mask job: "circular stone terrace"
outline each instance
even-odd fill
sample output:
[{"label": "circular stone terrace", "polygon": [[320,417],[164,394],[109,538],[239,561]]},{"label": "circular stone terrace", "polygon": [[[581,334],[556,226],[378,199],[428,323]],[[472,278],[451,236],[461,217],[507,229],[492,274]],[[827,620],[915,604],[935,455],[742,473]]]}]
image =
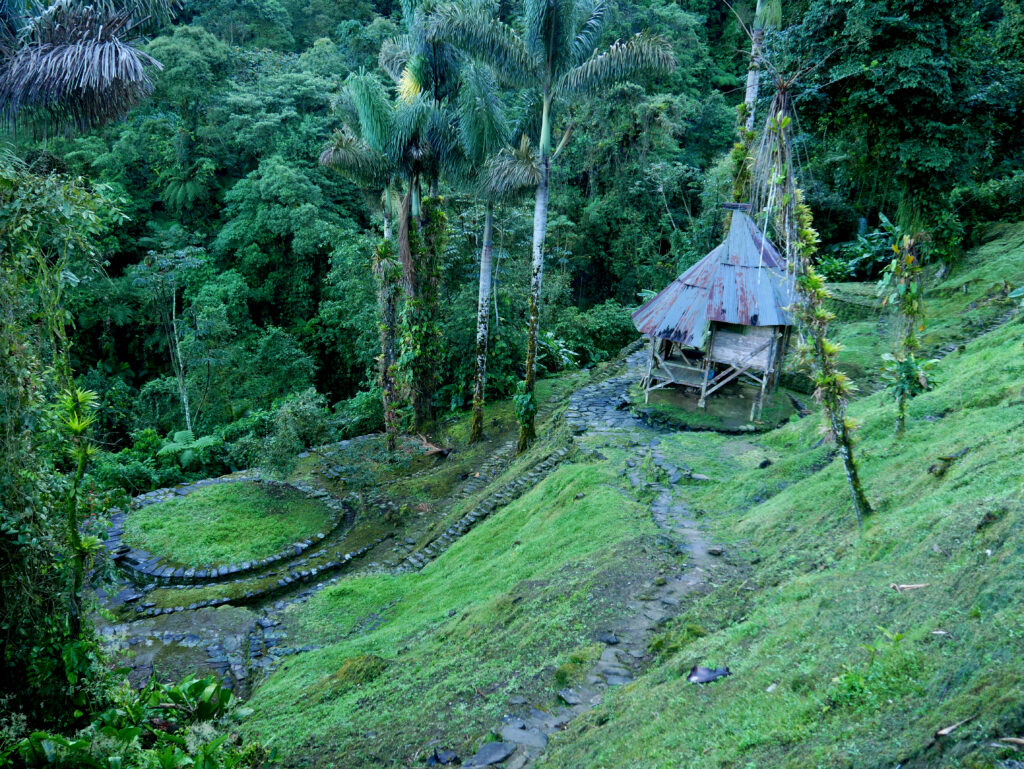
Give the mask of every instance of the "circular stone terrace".
[{"label": "circular stone terrace", "polygon": [[330,536],[349,516],[343,503],[321,490],[306,485],[260,480],[246,476],[227,476],[142,494],[133,501],[133,512],[114,515],[107,546],[123,569],[138,581],[187,584],[234,578],[301,555],[308,548]]}]

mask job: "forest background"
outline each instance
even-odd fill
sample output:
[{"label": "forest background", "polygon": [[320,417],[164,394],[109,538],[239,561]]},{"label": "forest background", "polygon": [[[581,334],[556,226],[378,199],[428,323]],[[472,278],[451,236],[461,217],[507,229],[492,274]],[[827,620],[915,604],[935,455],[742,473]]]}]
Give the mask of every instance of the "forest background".
[{"label": "forest background", "polygon": [[[370,263],[381,225],[370,190],[318,162],[319,153],[340,125],[358,125],[346,77],[371,72],[389,87],[395,85],[377,62],[390,41],[415,31],[416,7],[400,3],[192,0],[144,49],[163,65],[153,96],[121,121],[87,133],[15,134],[16,151],[33,173],[74,175],[103,198],[93,254],[66,265],[66,305],[73,330],[72,365],[80,384],[100,395],[95,483],[133,493],[187,478],[247,467],[330,435],[349,436],[380,428],[378,302]],[[930,258],[953,263],[987,220],[1019,213],[1024,202],[1020,105],[1024,76],[1024,13],[1013,0],[926,3],[903,1],[815,2],[784,3],[781,22],[767,33],[771,59],[762,76],[810,67],[795,90],[801,177],[825,245],[818,267],[829,279],[874,278],[891,257],[879,218],[887,215],[929,233]],[[676,56],[675,71],[614,86],[567,108],[555,132],[574,134],[553,164],[539,358],[540,370],[601,362],[635,336],[628,314],[644,290],[658,290],[715,245],[722,228],[721,203],[731,199],[736,117],[750,60],[748,29],[756,9],[748,2],[618,0],[608,7],[600,48],[645,28],[668,39]],[[471,174],[443,173],[438,190],[448,229],[439,258],[440,334],[433,405],[438,414],[467,407],[472,399],[479,248],[485,209]],[[487,385],[489,396],[508,396],[524,376],[532,199],[500,203],[495,214],[495,270]],[[518,9],[500,3],[498,17],[513,21]],[[503,92],[506,103],[526,114],[515,92]]]}]

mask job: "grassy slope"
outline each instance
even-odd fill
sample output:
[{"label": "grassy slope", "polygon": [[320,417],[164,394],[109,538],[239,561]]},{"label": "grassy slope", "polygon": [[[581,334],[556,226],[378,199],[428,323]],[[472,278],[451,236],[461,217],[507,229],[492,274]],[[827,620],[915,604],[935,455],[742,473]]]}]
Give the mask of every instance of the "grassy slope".
[{"label": "grassy slope", "polygon": [[291,659],[257,692],[251,703],[256,710],[246,727],[266,739],[269,734],[292,766],[377,766],[413,760],[431,739],[445,734],[465,756],[494,726],[510,693],[523,693],[539,703],[553,698],[556,686],[552,666],[566,661],[572,652],[589,646],[593,634],[622,602],[623,586],[653,578],[653,569],[632,553],[653,546],[654,528],[642,507],[626,498],[614,484],[616,475],[604,465],[575,465],[561,468],[531,492],[483,522],[420,573],[398,576],[376,575],[353,578],[321,592],[308,604],[294,608],[288,629],[293,637],[326,644],[323,650]]},{"label": "grassy slope", "polygon": [[260,484],[239,482],[203,487],[185,496],[145,507],[132,513],[127,519],[124,542],[156,554],[163,555],[183,565],[199,566],[240,562],[269,556],[282,550],[291,544],[322,531],[329,522],[329,511],[322,503],[290,488],[269,488]]},{"label": "grassy slope", "polygon": [[[1024,354],[1020,319],[945,359],[936,372],[937,388],[911,402],[909,434],[898,443],[892,436],[892,406],[878,395],[854,405],[851,413],[864,424],[858,436],[865,481],[878,510],[860,533],[855,526],[840,466],[834,461],[818,473],[828,447],[817,447],[819,421],[809,418],[753,440],[774,465],[743,469],[731,455],[729,439],[711,443],[683,433],[666,442],[681,454],[717,465],[723,483],[689,488],[691,501],[737,559],[753,563],[747,583],[722,587],[696,602],[672,626],[663,642],[671,649],[645,678],[610,697],[605,707],[579,721],[552,746],[544,767],[884,766],[991,766],[1011,749],[988,747],[997,737],[1024,736],[1024,474]],[[940,286],[931,303],[940,334],[951,339],[956,320],[987,307],[989,316],[1000,314],[1007,304],[987,299],[1003,280],[1024,284],[1024,228],[1016,227],[975,255],[969,267]],[[683,673],[697,663],[729,664],[735,675],[705,688],[686,683]],[[970,449],[941,478],[927,472],[930,465],[964,448]],[[973,716],[973,720],[929,746],[936,730]],[[893,583],[929,585],[900,593],[890,588]],[[971,288],[966,298],[955,290],[965,280]],[[971,300],[979,305],[961,314]]]},{"label": "grassy slope", "polygon": [[[609,694],[605,706],[573,723],[550,747],[543,765],[593,769],[600,767],[893,766],[990,766],[999,754],[986,746],[997,736],[1024,736],[1024,547],[1020,459],[1024,422],[1022,326],[1019,320],[948,357],[935,372],[938,388],[911,402],[909,434],[897,444],[892,435],[892,405],[879,394],[855,404],[865,481],[879,511],[857,532],[840,468],[819,444],[819,421],[811,417],[756,438],[685,432],[666,437],[660,448],[715,480],[684,487],[694,510],[744,576],[693,601],[656,644],[662,653],[646,677]],[[435,737],[467,754],[495,723],[513,692],[540,704],[553,695],[554,668],[583,646],[629,592],[651,582],[658,559],[640,556],[655,537],[648,515],[617,488],[623,453],[589,436],[610,461],[564,467],[518,502],[491,517],[418,575],[362,577],[344,582],[290,612],[289,631],[300,643],[324,643],[324,649],[293,658],[256,693],[247,731],[277,744],[291,766],[416,766]],[[999,285],[1024,283],[1024,226],[1007,230],[932,294],[932,344],[965,338],[964,325],[1003,313]],[[730,665],[735,675],[705,688],[687,684],[682,674],[696,663]],[[846,353],[870,369],[878,324],[865,321],[865,347]],[[939,457],[970,448],[940,479],[927,472]],[[934,730],[971,716],[975,718],[929,748]],[[927,583],[929,587],[897,593],[891,584]]]}]

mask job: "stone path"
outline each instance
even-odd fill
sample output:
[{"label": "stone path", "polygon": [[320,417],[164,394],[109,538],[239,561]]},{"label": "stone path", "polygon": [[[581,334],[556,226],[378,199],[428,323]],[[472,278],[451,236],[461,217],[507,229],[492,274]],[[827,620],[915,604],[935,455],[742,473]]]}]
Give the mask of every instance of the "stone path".
[{"label": "stone path", "polygon": [[[463,767],[501,766],[505,769],[529,768],[544,751],[550,735],[563,728],[575,718],[601,704],[608,688],[630,683],[649,663],[648,643],[663,621],[678,613],[681,602],[688,595],[705,587],[715,571],[724,568],[715,561],[722,549],[709,546],[685,504],[677,499],[672,487],[685,478],[706,480],[703,476],[668,460],[659,449],[661,432],[628,412],[627,390],[637,379],[646,360],[643,350],[629,355],[623,372],[604,381],[584,387],[571,396],[565,418],[578,437],[586,434],[607,436],[609,445],[626,446],[632,450],[620,473],[630,485],[655,492],[650,508],[653,520],[676,553],[686,555],[685,565],[666,578],[659,578],[651,590],[628,604],[629,613],[616,626],[602,633],[595,639],[605,645],[600,657],[586,675],[582,683],[557,692],[563,704],[551,712],[533,707],[523,698],[513,697],[509,699],[510,710],[495,730],[502,741],[482,744],[476,754],[462,763]],[[658,480],[650,481],[640,469],[645,463],[657,469]]]}]

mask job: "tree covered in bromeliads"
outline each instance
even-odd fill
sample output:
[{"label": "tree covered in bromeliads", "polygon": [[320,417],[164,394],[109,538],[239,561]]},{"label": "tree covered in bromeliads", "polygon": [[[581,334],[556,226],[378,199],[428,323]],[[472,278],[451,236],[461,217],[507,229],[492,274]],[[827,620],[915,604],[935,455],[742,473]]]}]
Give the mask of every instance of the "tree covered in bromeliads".
[{"label": "tree covered in bromeliads", "polygon": [[799,75],[787,79],[774,72],[775,90],[755,163],[754,198],[774,229],[787,261],[787,267],[796,290],[797,300],[791,309],[800,335],[798,354],[810,366],[815,398],[822,404],[829,436],[834,440],[843,463],[854,510],[859,525],[873,512],[864,490],[855,456],[853,435],[856,425],[847,414],[848,401],[855,390],[853,383],[838,367],[839,344],[828,338],[828,329],[835,316],[826,306],[829,295],[825,280],[815,269],[813,264],[819,241],[810,210],[796,181],[793,135],[795,130],[792,89]]},{"label": "tree covered in bromeliads", "polygon": [[906,415],[908,400],[930,389],[928,373],[936,361],[918,361],[917,354],[921,344],[917,334],[924,330],[925,311],[922,281],[923,258],[925,247],[920,234],[912,236],[883,216],[883,225],[892,239],[893,258],[884,271],[878,286],[884,306],[890,307],[894,320],[894,352],[883,355],[885,375],[897,406],[895,433],[898,437],[906,432]]},{"label": "tree covered in bromeliads", "polygon": [[491,66],[500,82],[527,95],[532,105],[532,131],[539,172],[535,195],[527,347],[524,381],[516,400],[521,427],[517,451],[522,452],[536,439],[534,395],[550,182],[551,162],[571,136],[571,126],[563,131],[557,147],[553,140],[556,124],[568,106],[607,87],[642,72],[670,72],[676,63],[670,46],[662,37],[641,32],[599,53],[596,47],[605,24],[606,8],[602,2],[577,3],[570,0],[526,0],[520,30],[504,22],[483,7],[441,6],[432,17],[431,37],[454,44],[466,54]]}]

